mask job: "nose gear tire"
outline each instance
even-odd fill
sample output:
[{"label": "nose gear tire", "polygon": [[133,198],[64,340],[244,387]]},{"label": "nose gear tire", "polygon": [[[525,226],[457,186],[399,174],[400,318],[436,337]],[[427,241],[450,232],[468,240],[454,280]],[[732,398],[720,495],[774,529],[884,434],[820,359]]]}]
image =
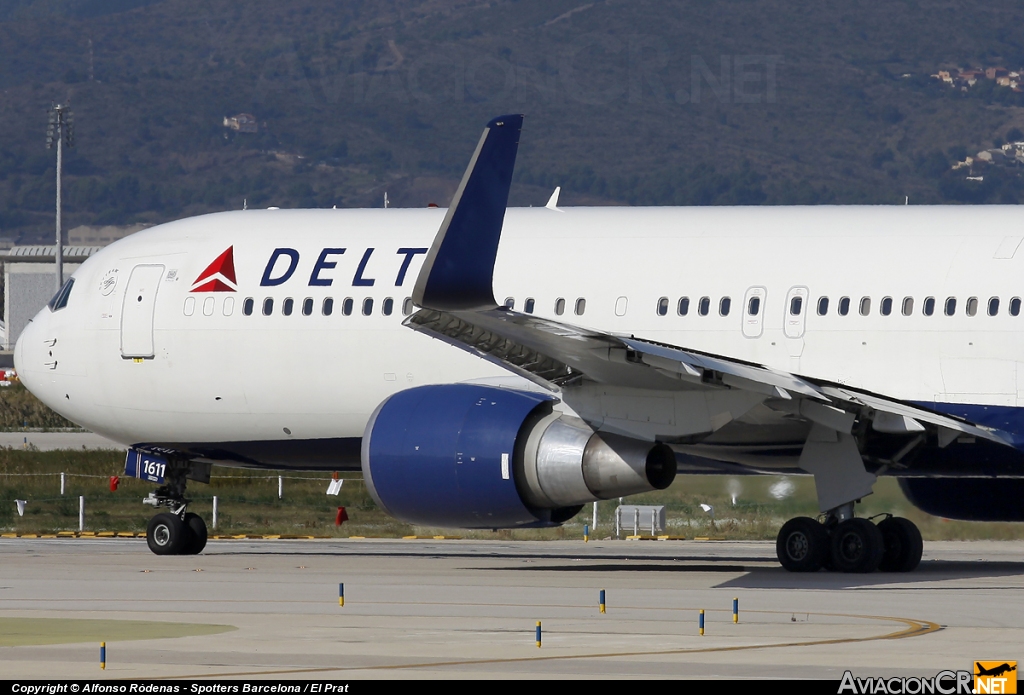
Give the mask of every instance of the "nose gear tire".
[{"label": "nose gear tire", "polygon": [[188,540],[182,549],[181,554],[192,555],[197,555],[204,549],[207,543],[208,535],[207,527],[204,520],[198,515],[193,513],[186,513],[184,519],[184,523],[188,532]]},{"label": "nose gear tire", "polygon": [[180,554],[189,538],[189,534],[187,528],[179,516],[168,513],[160,513],[151,518],[147,527],[147,543],[151,551],[158,555],[171,555]]}]

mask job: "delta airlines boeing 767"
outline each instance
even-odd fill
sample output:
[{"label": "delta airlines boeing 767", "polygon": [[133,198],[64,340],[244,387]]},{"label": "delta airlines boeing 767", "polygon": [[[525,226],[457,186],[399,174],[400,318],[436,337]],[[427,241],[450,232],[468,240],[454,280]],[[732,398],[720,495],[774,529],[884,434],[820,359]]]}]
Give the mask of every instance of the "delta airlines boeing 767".
[{"label": "delta airlines boeing 767", "polygon": [[[83,426],[127,445],[129,471],[159,485],[146,502],[168,509],[149,522],[148,543],[157,554],[198,553],[206,543],[206,524],[187,509],[186,480],[208,481],[211,465],[318,470],[361,470],[374,499],[390,514],[414,524],[476,528],[513,528],[562,524],[589,502],[668,487],[678,473],[806,473],[814,476],[822,516],[789,520],[777,536],[778,559],[790,571],[909,571],[921,561],[921,535],[909,520],[890,516],[876,524],[853,513],[880,475],[897,476],[912,503],[933,514],[977,520],[1024,520],[1024,250],[1024,214],[1016,207],[558,208],[506,208],[523,117],[512,114],[488,123],[449,209],[251,210],[206,215],[154,227],[110,245],[83,264],[19,337],[15,365],[28,388],[54,410]],[[267,365],[284,365],[279,380],[259,379]]]}]

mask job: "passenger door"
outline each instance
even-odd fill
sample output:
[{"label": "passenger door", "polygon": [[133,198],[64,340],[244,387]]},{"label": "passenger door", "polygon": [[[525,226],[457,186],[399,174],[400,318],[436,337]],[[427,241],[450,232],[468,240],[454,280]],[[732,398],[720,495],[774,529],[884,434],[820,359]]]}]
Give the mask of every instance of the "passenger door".
[{"label": "passenger door", "polygon": [[153,329],[156,297],[164,271],[165,265],[138,265],[132,270],[124,297],[121,318],[121,354],[123,358],[153,358],[155,353]]}]

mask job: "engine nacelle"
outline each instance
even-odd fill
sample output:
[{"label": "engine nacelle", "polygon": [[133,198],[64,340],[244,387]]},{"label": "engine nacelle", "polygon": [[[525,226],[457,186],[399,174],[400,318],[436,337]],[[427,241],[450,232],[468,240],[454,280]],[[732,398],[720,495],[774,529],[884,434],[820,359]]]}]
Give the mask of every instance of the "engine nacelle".
[{"label": "engine nacelle", "polygon": [[552,411],[553,399],[547,395],[469,384],[423,386],[397,393],[378,406],[367,425],[362,442],[362,468],[369,491],[381,508],[398,519],[414,524],[469,528],[505,528],[559,525],[576,514],[584,503],[665,488],[672,483],[676,471],[675,454],[668,446],[597,433],[580,420]]},{"label": "engine nacelle", "polygon": [[1024,521],[1024,479],[1014,478],[899,478],[899,486],[914,506],[929,514],[945,518],[972,521]]}]

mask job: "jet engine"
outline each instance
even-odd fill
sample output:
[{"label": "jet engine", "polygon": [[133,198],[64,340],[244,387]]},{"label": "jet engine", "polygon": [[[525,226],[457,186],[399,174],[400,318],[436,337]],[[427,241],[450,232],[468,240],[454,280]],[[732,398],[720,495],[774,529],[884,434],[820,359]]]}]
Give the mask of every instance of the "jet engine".
[{"label": "jet engine", "polygon": [[379,506],[397,519],[420,525],[468,528],[509,528],[559,525],[574,516],[585,503],[669,487],[676,474],[675,454],[669,446],[596,432],[581,420],[553,410],[554,399],[548,395],[470,384],[424,386],[400,392],[382,402],[369,420],[362,441],[361,463],[367,487]]}]

